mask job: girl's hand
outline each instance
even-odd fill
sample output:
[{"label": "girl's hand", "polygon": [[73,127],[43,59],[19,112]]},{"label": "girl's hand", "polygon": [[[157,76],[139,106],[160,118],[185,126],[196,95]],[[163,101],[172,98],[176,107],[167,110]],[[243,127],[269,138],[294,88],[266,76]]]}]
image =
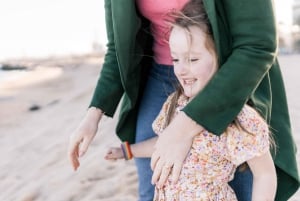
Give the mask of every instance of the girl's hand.
[{"label": "girl's hand", "polygon": [[154,152],[151,158],[151,167],[153,171],[152,184],[156,184],[158,188],[159,187],[163,186],[172,170],[172,182],[176,183],[179,177],[182,167],[184,161],[191,147],[193,140],[194,136],[201,132],[204,128],[197,124],[191,119],[182,112],[180,112],[165,130],[162,134],[160,134],[156,143]]},{"label": "girl's hand", "polygon": [[68,153],[69,159],[74,170],[76,171],[79,166],[80,166],[79,157],[83,156],[86,152],[89,146],[97,132],[98,128],[98,124],[101,118],[103,113],[100,109],[95,108],[91,107],[88,111],[85,117],[82,121],[77,129],[70,137]]},{"label": "girl's hand", "polygon": [[108,151],[104,158],[107,160],[116,161],[114,160],[120,159],[124,159],[124,156],[121,148],[117,147],[110,147]]}]

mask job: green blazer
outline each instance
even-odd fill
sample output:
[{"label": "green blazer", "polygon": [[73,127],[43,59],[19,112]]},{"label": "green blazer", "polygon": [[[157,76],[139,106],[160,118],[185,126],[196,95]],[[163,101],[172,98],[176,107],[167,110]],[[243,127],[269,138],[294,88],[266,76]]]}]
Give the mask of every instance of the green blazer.
[{"label": "green blazer", "polygon": [[[271,0],[203,0],[211,25],[219,59],[220,69],[208,84],[183,110],[187,115],[211,132],[220,135],[237,115],[245,103],[250,101],[257,110],[263,115],[270,125],[277,145],[277,152],[273,154],[278,176],[278,188],[276,200],[285,201],[299,188],[299,177],[295,155],[296,147],[292,137],[288,109],[282,77],[276,57],[277,43],[276,29]],[[133,143],[135,138],[135,131],[138,105],[143,89],[147,72],[151,63],[151,51],[152,39],[149,33],[149,22],[138,14],[134,0],[105,0],[105,12],[108,43],[103,67],[90,105],[101,109],[109,116],[113,116],[122,98],[122,100],[116,132],[121,140]]]}]

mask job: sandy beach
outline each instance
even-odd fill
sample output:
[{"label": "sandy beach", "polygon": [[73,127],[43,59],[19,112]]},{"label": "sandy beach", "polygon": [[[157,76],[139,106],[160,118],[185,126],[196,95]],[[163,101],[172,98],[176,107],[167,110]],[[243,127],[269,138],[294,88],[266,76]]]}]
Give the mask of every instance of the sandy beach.
[{"label": "sandy beach", "polygon": [[[81,160],[81,166],[77,172],[73,171],[68,161],[67,152],[69,136],[79,124],[89,104],[103,61],[103,55],[85,55],[56,58],[38,59],[27,59],[10,62],[27,66],[29,70],[13,78],[0,80],[0,155],[1,159],[0,166],[0,201],[135,201],[137,197],[137,178],[136,171],[133,161],[124,161],[110,162],[103,159],[108,146],[119,146],[119,141],[114,132],[114,128],[117,118],[117,114],[114,119],[103,117],[98,133],[85,156]],[[300,97],[299,93],[300,83],[299,79],[300,71],[298,64],[300,63],[300,55],[279,56],[285,81],[294,136],[299,150],[300,148]],[[289,200],[292,201],[300,201],[300,190]],[[300,155],[298,151],[297,160],[300,165]]]}]

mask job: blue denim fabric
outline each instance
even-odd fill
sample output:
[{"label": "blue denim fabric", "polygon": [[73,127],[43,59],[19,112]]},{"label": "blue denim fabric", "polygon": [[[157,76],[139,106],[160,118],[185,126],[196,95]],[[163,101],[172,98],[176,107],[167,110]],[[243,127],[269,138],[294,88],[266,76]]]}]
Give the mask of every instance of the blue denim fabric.
[{"label": "blue denim fabric", "polygon": [[[168,96],[174,91],[177,80],[174,74],[173,66],[169,66],[157,64],[154,63],[149,75],[149,76],[140,105],[138,116],[136,134],[136,142],[143,141],[156,135],[152,128],[152,123],[160,111],[163,104]],[[137,168],[138,177],[139,183],[139,201],[153,201],[154,187],[151,183],[152,173],[150,166],[150,158],[136,158],[135,161]]]},{"label": "blue denim fabric", "polygon": [[248,168],[242,171],[238,170],[238,167],[235,173],[234,178],[229,184],[235,192],[237,197],[238,201],[251,201],[252,199],[253,178],[253,176],[251,170],[247,167]]}]

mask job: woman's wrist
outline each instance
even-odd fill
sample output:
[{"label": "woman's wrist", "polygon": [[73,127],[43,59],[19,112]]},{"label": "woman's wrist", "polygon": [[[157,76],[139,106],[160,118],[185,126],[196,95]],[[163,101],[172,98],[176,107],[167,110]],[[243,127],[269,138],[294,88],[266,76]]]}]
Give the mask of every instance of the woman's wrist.
[{"label": "woman's wrist", "polygon": [[90,107],[89,109],[88,107],[87,114],[87,118],[90,119],[96,120],[98,123],[102,117],[103,113],[104,113],[101,109],[94,107]]},{"label": "woman's wrist", "polygon": [[182,131],[180,132],[185,134],[183,135],[188,135],[191,137],[193,137],[200,133],[200,132],[204,130],[204,128],[200,125],[198,124],[192,119],[188,116],[182,111],[178,113],[178,114],[171,123],[170,126],[177,130]]}]

